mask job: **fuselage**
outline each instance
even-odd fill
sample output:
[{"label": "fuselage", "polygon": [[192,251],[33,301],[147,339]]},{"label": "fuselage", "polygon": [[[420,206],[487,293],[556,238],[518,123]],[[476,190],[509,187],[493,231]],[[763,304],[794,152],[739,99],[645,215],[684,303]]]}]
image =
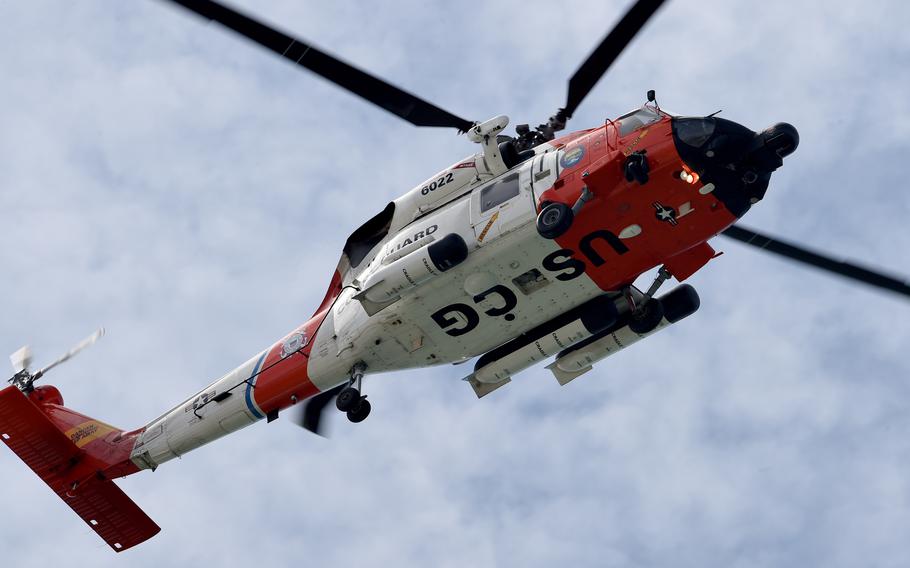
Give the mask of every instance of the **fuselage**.
[{"label": "fuselage", "polygon": [[[662,264],[682,281],[716,255],[706,241],[737,220],[713,185],[705,182],[679,157],[670,116],[648,107],[599,127],[571,134],[536,147],[533,155],[503,173],[492,172],[481,154],[464,159],[412,189],[351,235],[325,298],[314,316],[282,339],[147,426],[131,455],[135,465],[149,469],[203,444],[345,382],[354,364],[365,364],[368,373],[459,362],[480,355],[596,297],[621,294],[640,274]],[[433,243],[451,235],[466,245],[467,257],[443,273],[426,263],[419,280],[400,267]],[[537,214],[546,203],[575,204],[585,187],[593,194],[567,232],[554,240],[542,238],[534,227]],[[630,154],[645,151],[650,170],[648,183],[626,179],[623,167]]]}]

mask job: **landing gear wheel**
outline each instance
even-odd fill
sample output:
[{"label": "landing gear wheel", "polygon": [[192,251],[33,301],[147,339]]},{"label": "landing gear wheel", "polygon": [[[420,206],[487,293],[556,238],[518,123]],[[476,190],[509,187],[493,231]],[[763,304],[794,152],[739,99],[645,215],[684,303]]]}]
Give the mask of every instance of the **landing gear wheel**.
[{"label": "landing gear wheel", "polygon": [[367,418],[371,411],[371,405],[368,400],[362,397],[359,404],[355,409],[347,411],[347,419],[353,423],[357,423],[361,422]]},{"label": "landing gear wheel", "polygon": [[356,410],[357,406],[361,404],[362,398],[359,391],[355,388],[351,387],[345,387],[338,395],[336,399],[336,406],[339,411],[346,412]]},{"label": "landing gear wheel", "polygon": [[664,316],[664,312],[663,307],[660,301],[655,299],[649,299],[646,303],[635,310],[632,314],[629,323],[630,330],[638,334],[644,334],[653,331],[660,323]]},{"label": "landing gear wheel", "polygon": [[542,209],[537,218],[536,224],[538,233],[543,237],[550,240],[555,239],[564,234],[571,226],[574,219],[574,212],[570,207],[562,203],[551,203]]}]

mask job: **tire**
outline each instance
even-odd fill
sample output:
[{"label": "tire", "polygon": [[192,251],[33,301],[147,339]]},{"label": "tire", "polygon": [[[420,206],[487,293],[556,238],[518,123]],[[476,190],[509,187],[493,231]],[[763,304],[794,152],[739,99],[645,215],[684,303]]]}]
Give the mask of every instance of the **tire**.
[{"label": "tire", "polygon": [[700,305],[700,299],[695,289],[687,283],[679,286],[660,298],[660,302],[663,308],[665,318],[671,323],[675,323],[687,317],[697,311]]},{"label": "tire", "polygon": [[655,299],[651,299],[632,313],[628,326],[629,325],[630,330],[638,334],[644,334],[653,331],[660,323],[665,315],[661,301]]},{"label": "tire", "polygon": [[538,233],[543,237],[550,240],[555,239],[564,234],[571,226],[574,219],[574,213],[570,207],[562,203],[551,203],[542,209],[537,218],[536,224]]},{"label": "tire", "polygon": [[361,396],[358,390],[352,387],[345,387],[338,395],[336,399],[336,406],[339,411],[346,412],[354,410],[361,403]]},{"label": "tire", "polygon": [[361,422],[367,418],[371,411],[371,406],[368,400],[362,398],[356,410],[348,411],[347,414],[348,419],[353,423],[357,423]]}]

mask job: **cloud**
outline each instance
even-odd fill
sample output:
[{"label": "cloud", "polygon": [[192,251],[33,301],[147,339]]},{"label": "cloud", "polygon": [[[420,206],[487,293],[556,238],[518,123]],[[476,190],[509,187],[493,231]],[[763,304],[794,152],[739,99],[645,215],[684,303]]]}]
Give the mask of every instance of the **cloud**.
[{"label": "cloud", "polygon": [[[373,376],[365,383],[375,412],[357,427],[334,415],[330,441],[309,436],[286,420],[253,426],[152,472],[124,479],[120,484],[165,530],[126,554],[131,565],[184,564],[530,566],[641,566],[907,565],[908,410],[905,302],[790,265],[729,241],[716,242],[723,254],[691,279],[703,298],[698,314],[599,364],[593,372],[562,388],[540,367],[479,402],[461,380],[466,367],[441,367]],[[450,132],[413,127],[165,3],[41,2],[0,4],[4,80],[0,95],[0,263],[3,267],[0,345],[10,352],[28,341],[43,363],[103,323],[109,335],[52,377],[72,407],[125,428],[143,424],[305,320],[323,295],[346,235],[395,197],[475,148]],[[904,274],[910,248],[902,163],[908,153],[907,8],[901,3],[730,2],[679,0],[666,6],[579,109],[571,126],[588,127],[643,103],[645,90],[656,87],[660,103],[680,114],[716,111],[756,129],[784,119],[799,127],[802,142],[745,224]],[[411,3],[358,5],[272,0],[237,4],[471,120],[506,112],[517,122],[540,122],[564,103],[566,79],[628,3]],[[0,548],[9,566],[108,566],[120,561],[9,451],[0,452]]]}]

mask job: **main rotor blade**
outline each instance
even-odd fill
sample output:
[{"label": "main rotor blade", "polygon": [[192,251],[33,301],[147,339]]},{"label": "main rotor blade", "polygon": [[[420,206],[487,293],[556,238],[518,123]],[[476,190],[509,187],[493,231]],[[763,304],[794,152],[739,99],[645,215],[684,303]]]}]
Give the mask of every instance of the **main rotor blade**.
[{"label": "main rotor blade", "polygon": [[62,356],[36,373],[36,378],[40,377],[53,368],[62,363],[70,359],[81,351],[95,343],[98,339],[104,335],[104,329],[101,328],[82,341]]},{"label": "main rotor blade", "polygon": [[322,414],[325,408],[338,394],[347,384],[341,384],[327,391],[321,393],[302,402],[302,406],[298,420],[299,425],[306,429],[319,435],[324,436],[325,432],[324,428],[320,428]]},{"label": "main rotor blade", "polygon": [[567,101],[563,114],[570,119],[579,105],[635,36],[666,0],[638,0],[627,12],[577,70],[569,81]]},{"label": "main rotor blade", "polygon": [[898,279],[873,270],[868,269],[849,262],[836,260],[832,258],[806,249],[794,244],[764,235],[738,225],[734,225],[725,230],[722,234],[744,243],[805,264],[866,284],[910,297],[910,283]]},{"label": "main rotor blade", "polygon": [[324,52],[301,40],[285,34],[261,22],[247,16],[223,4],[209,0],[170,0],[210,20],[215,21],[227,27],[298,65],[303,67],[417,126],[453,127],[464,133],[471,128],[473,123],[452,114]]}]

